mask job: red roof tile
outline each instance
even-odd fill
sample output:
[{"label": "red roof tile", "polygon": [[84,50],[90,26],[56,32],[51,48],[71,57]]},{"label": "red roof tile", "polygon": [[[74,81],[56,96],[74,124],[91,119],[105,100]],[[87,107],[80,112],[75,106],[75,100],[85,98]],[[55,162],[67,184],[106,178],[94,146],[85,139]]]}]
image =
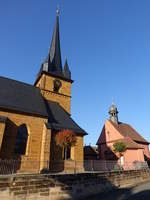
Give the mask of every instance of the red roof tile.
[{"label": "red roof tile", "polygon": [[139,133],[128,124],[123,123],[119,122],[120,123],[116,124],[109,120],[112,125],[118,130],[121,135],[125,137],[129,137],[133,140],[137,142],[145,143],[149,144],[149,142],[142,137]]},{"label": "red roof tile", "polygon": [[126,137],[125,138],[114,141],[117,142],[123,142],[126,146],[127,149],[143,149],[144,147],[142,145],[138,144],[131,139],[132,138]]}]

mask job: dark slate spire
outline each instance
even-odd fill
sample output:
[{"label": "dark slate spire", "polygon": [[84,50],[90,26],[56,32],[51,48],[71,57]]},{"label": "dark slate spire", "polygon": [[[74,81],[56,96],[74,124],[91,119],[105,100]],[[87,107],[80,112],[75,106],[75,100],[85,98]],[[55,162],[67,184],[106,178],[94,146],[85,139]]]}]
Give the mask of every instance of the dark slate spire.
[{"label": "dark slate spire", "polygon": [[111,121],[117,124],[118,124],[118,112],[117,108],[114,104],[114,102],[112,102],[112,104],[109,110],[110,118]]},{"label": "dark slate spire", "polygon": [[57,8],[57,10],[56,21],[53,35],[51,44],[50,49],[47,60],[48,62],[48,71],[60,74],[62,73],[62,68],[61,55],[60,44],[59,27],[59,8]]},{"label": "dark slate spire", "polygon": [[42,65],[40,72],[43,71],[49,72],[60,76],[63,76],[62,67],[61,55],[60,44],[59,27],[59,8],[57,8],[56,22],[55,25],[52,39],[50,48],[47,59],[46,60]]},{"label": "dark slate spire", "polygon": [[71,73],[69,69],[67,58],[66,58],[63,72],[64,73],[64,77],[68,79],[71,79]]},{"label": "dark slate spire", "polygon": [[47,58],[42,64],[39,72],[37,76],[36,82],[42,73],[43,72],[47,72],[52,75],[57,76],[61,77],[59,78],[67,79],[71,81],[71,73],[68,66],[67,59],[65,63],[64,69],[62,69],[61,53],[60,46],[59,26],[59,6],[57,9],[56,20],[56,21],[55,25],[52,39],[49,51]]}]

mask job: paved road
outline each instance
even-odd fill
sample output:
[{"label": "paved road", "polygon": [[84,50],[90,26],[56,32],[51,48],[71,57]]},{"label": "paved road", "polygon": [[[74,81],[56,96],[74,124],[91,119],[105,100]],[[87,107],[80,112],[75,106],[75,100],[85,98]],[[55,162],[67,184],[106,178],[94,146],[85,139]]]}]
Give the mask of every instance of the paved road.
[{"label": "paved road", "polygon": [[133,187],[135,188],[129,189],[120,189],[110,192],[109,192],[106,194],[101,194],[91,197],[88,199],[85,200],[150,200],[150,181],[147,182],[143,183],[140,184],[140,185]]}]

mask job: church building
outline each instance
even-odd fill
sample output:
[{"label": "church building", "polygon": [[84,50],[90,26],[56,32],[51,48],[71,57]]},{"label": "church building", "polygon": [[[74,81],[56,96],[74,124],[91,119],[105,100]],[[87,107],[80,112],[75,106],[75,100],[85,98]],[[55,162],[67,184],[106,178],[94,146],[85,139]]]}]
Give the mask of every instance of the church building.
[{"label": "church building", "polygon": [[[122,163],[145,162],[144,161],[149,159],[150,157],[149,146],[149,142],[140,135],[131,125],[121,122],[119,122],[118,117],[118,111],[116,106],[115,106],[113,102],[109,110],[110,119],[107,119],[102,130],[98,140],[97,142],[99,154],[100,159],[103,160],[114,160],[112,161],[122,160]],[[115,144],[117,142],[125,143],[126,149],[122,156],[122,159],[118,158],[118,157],[114,151],[113,146],[114,142]]]},{"label": "church building", "polygon": [[45,168],[48,162],[49,167],[54,161],[63,160],[63,156],[62,149],[56,145],[55,136],[58,131],[68,129],[75,133],[77,138],[76,145],[70,148],[70,159],[72,160],[83,161],[83,137],[87,134],[71,117],[71,86],[73,82],[67,60],[65,62],[64,67],[62,67],[59,30],[59,10],[57,10],[56,21],[50,48],[46,60],[42,64],[33,86],[32,85],[18,81],[3,77],[0,77],[0,159],[15,160],[19,160],[20,162],[19,170],[39,171]]}]

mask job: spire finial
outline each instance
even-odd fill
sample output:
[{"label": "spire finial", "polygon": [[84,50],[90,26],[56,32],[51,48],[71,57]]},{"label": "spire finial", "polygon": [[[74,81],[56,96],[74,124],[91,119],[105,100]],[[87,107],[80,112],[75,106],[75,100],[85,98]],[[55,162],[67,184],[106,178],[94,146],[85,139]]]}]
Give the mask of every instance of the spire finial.
[{"label": "spire finial", "polygon": [[58,17],[59,16],[60,10],[59,3],[58,1],[56,13]]},{"label": "spire finial", "polygon": [[112,98],[112,105],[114,105],[114,98]]}]

